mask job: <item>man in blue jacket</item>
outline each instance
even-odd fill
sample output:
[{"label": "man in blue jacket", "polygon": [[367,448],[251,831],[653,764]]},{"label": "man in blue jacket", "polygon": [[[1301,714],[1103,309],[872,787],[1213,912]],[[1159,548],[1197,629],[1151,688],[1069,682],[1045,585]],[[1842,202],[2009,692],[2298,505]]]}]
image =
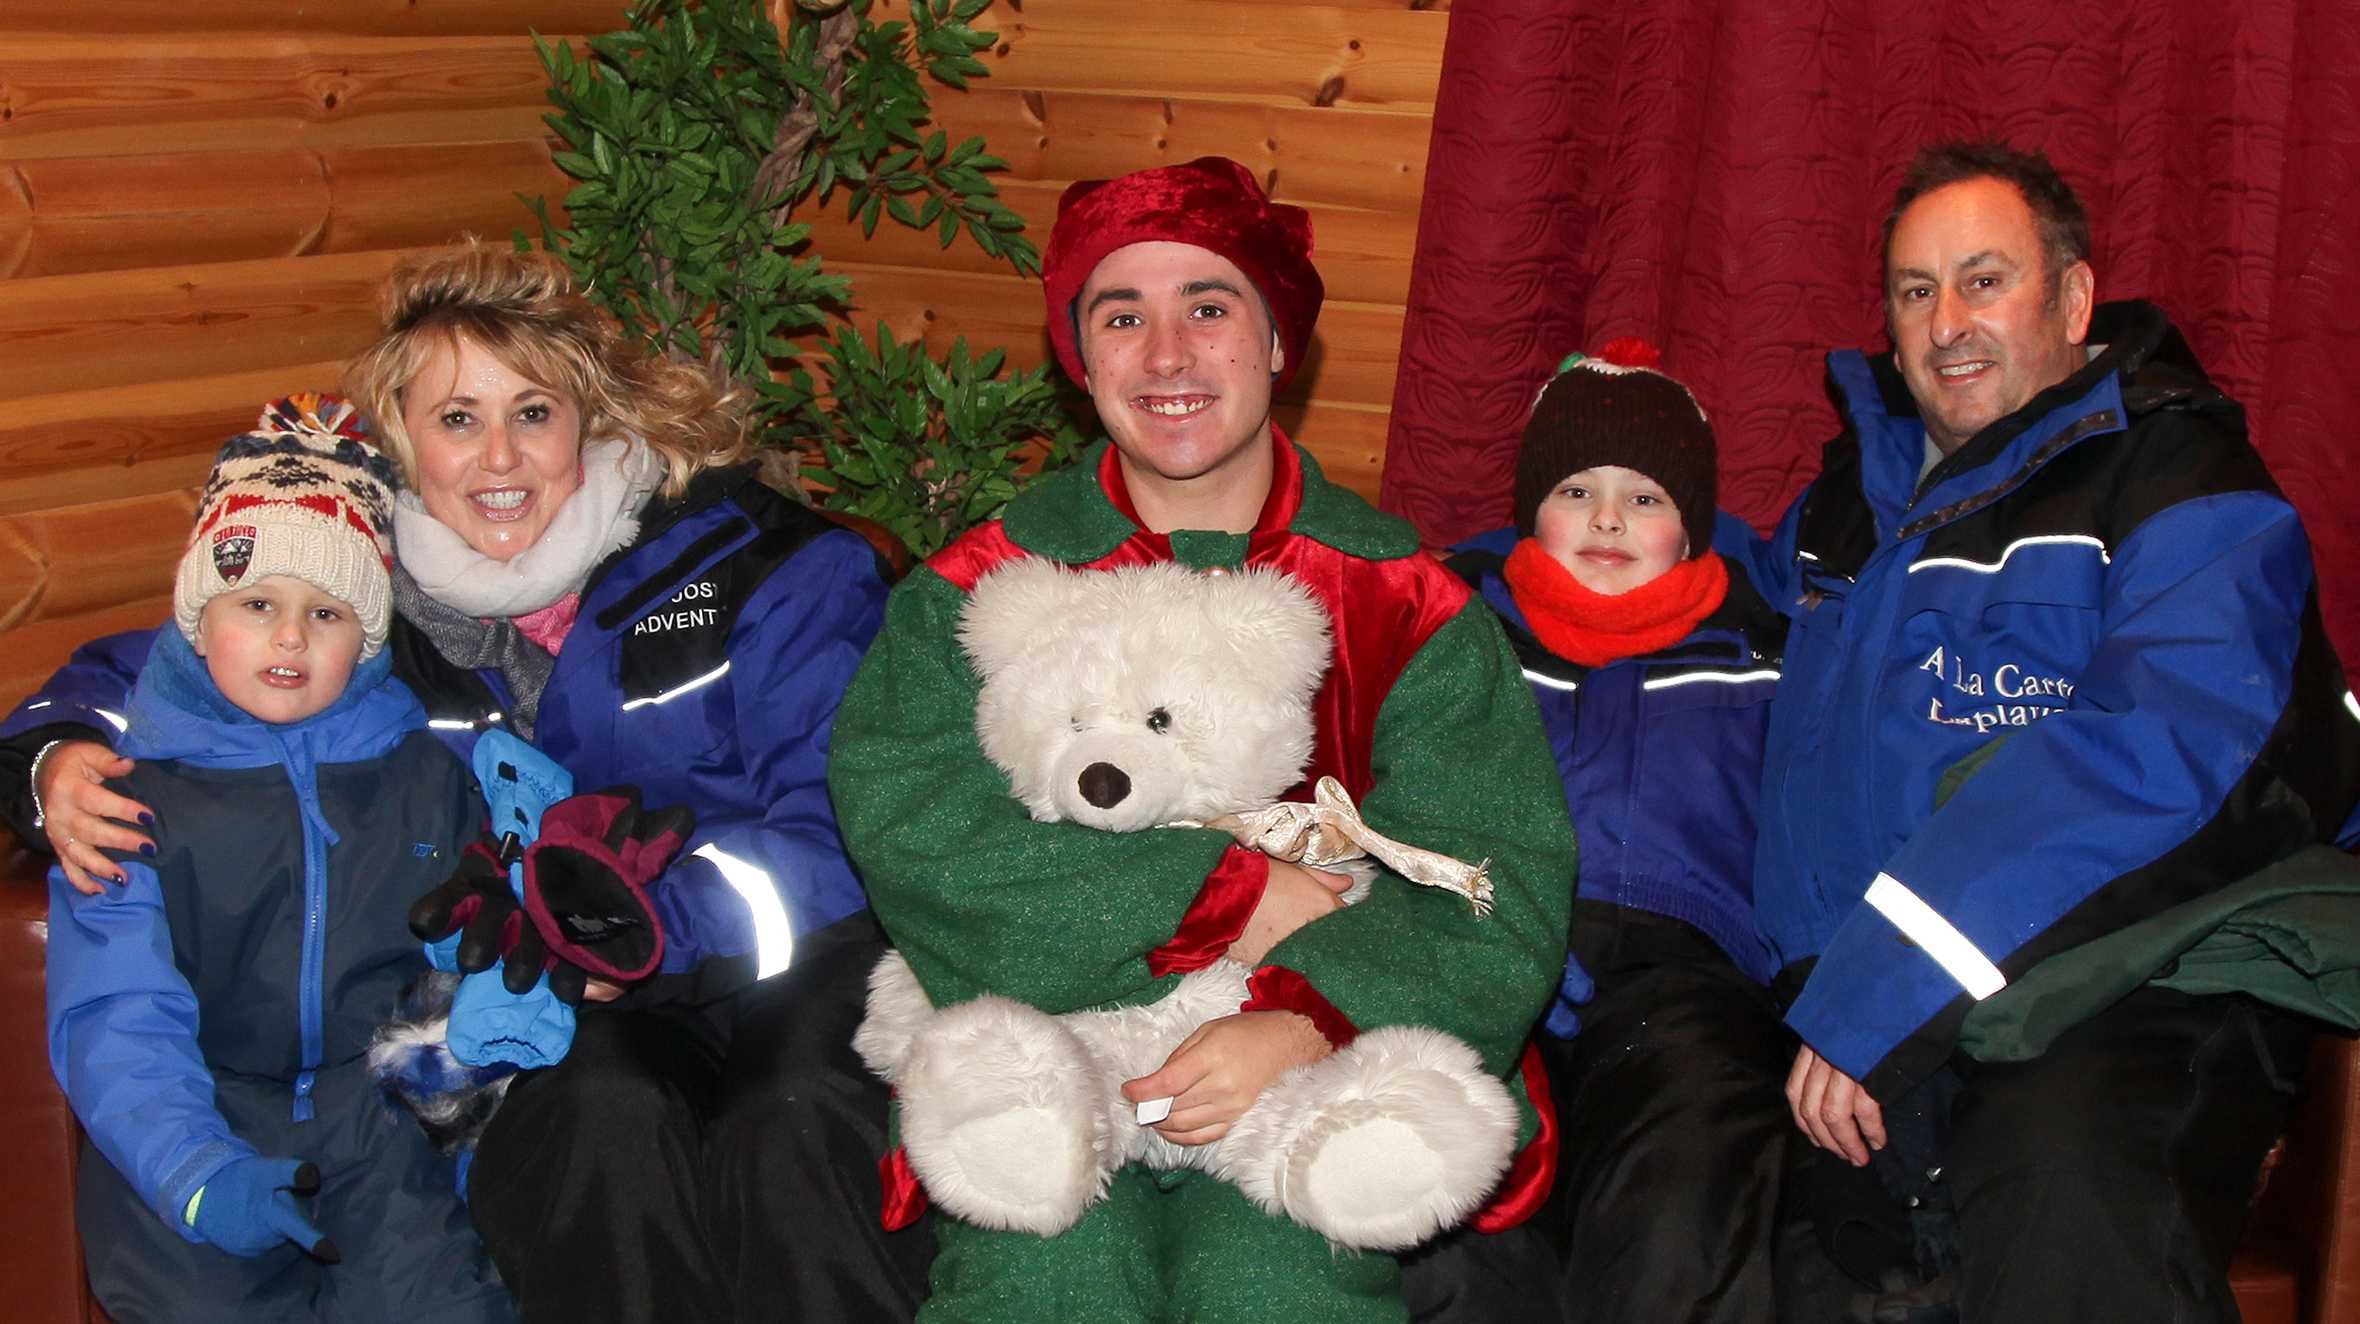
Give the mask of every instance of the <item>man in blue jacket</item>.
[{"label": "man in blue jacket", "polygon": [[1816,1148],[1798,1181],[1839,1260],[1862,1273],[1860,1225],[1834,1210],[1882,1204],[1918,1273],[1947,1272],[1965,1320],[2236,1319],[2224,1272],[2259,1161],[2279,1130],[2308,1027],[2243,996],[2197,998],[2148,985],[2076,1027],[2034,1061],[1980,1064],[1953,1051],[1966,1011],[2042,960],[2209,892],[2307,843],[2335,839],[2360,793],[2360,729],[2318,615],[2310,552],[2296,517],[2245,438],[2242,410],[2209,381],[2161,310],[2143,302],[2096,304],[2085,213],[2046,159],[1988,143],[1930,148],[1910,166],[1886,227],[1885,296],[1892,352],[1832,354],[1829,372],[1846,427],[1780,528],[1763,575],[1795,623],[1770,728],[1755,894],[1802,1047],[1786,1086],[1797,1124]]}]

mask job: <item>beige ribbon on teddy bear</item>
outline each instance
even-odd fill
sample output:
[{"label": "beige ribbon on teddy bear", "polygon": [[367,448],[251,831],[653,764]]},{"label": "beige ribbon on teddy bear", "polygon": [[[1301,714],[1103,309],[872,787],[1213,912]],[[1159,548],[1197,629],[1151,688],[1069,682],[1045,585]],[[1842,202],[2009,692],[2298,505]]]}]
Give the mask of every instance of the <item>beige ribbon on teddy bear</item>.
[{"label": "beige ribbon on teddy bear", "polygon": [[1490,914],[1494,890],[1488,875],[1488,859],[1473,865],[1443,854],[1396,842],[1368,825],[1345,789],[1335,778],[1322,776],[1316,784],[1313,803],[1281,801],[1259,809],[1226,814],[1204,823],[1184,822],[1173,826],[1204,826],[1229,832],[1241,845],[1272,857],[1319,869],[1371,856],[1411,883],[1450,891],[1466,898],[1479,916]]}]

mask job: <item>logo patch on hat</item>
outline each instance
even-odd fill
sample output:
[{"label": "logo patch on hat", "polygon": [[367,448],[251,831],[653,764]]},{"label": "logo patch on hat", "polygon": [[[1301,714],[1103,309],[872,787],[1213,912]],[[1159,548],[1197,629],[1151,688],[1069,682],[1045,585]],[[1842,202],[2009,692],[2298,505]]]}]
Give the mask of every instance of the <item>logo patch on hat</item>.
[{"label": "logo patch on hat", "polygon": [[256,529],[250,525],[227,525],[216,530],[212,535],[211,554],[216,571],[226,585],[235,585],[251,565]]}]

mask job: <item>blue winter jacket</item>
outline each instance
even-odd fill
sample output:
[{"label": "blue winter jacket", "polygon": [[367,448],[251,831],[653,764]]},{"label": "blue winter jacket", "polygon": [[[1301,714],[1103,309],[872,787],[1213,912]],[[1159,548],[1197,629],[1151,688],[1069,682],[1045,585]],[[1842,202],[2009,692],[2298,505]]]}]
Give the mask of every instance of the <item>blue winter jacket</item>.
[{"label": "blue winter jacket", "polygon": [[[881,622],[887,587],[868,544],[733,469],[706,471],[678,501],[655,500],[642,515],[640,537],[595,569],[538,708],[532,742],[570,771],[581,788],[635,783],[649,805],[685,804],[698,814],[697,832],[652,894],[668,930],[662,971],[625,998],[709,998],[788,964],[795,934],[823,927],[866,906],[864,894],[843,852],[825,785],[826,757],[837,703]],[[37,738],[98,737],[121,729],[121,699],[147,652],[150,632],[106,637],[85,646],[0,728],[0,737],[21,752]],[[434,728],[465,761],[480,730],[506,724],[511,695],[497,670],[464,670],[442,659],[426,636],[397,617],[388,647],[396,673],[419,695]]]},{"label": "blue winter jacket", "polygon": [[[227,1162],[259,1152],[307,1157],[333,1173],[352,1163],[436,1161],[421,1143],[353,1154],[331,1148],[354,1131],[333,1110],[382,1107],[366,1077],[364,1051],[403,983],[426,968],[401,919],[408,902],[451,869],[476,815],[467,772],[422,731],[426,716],[380,655],[359,665],[338,702],[303,722],[268,726],[230,705],[177,630],[163,631],[128,703],[119,751],[141,761],[126,791],[150,798],[169,837],[156,858],[123,861],[127,883],[85,898],[52,869],[46,988],[50,1064],[90,1139],[155,1213],[187,1240],[199,1240],[180,1215],[191,1197]],[[429,1236],[450,1211],[421,1209],[413,1234]],[[331,1111],[313,1126],[316,1090]]]},{"label": "blue winter jacket", "polygon": [[[2334,839],[2360,794],[2360,732],[2318,617],[2309,549],[2295,515],[2244,438],[2242,411],[2213,386],[2157,308],[2133,302],[2098,309],[2088,366],[1982,431],[1919,480],[1925,433],[1889,355],[1832,354],[1828,369],[1847,424],[1760,563],[1767,593],[1795,622],[1770,728],[1756,889],[1761,926],[1781,962],[1809,973],[1788,1021],[1818,1053],[1889,1100],[1945,1058],[1968,1006],[2043,959],[2209,891],[2307,843]],[[1974,770],[1937,809],[1946,772]]]},{"label": "blue winter jacket", "polygon": [[[1756,809],[1770,700],[1778,682],[1785,625],[1733,562],[1729,596],[1685,640],[1653,653],[1590,669],[1552,654],[1534,635],[1501,574],[1517,533],[1503,528],[1456,547],[1449,563],[1498,614],[1538,703],[1561,776],[1580,847],[1577,896],[1674,917],[1704,932],[1748,975],[1767,984],[1777,967],[1756,929],[1752,893]],[[1578,1006],[1590,996],[1589,976],[1571,959],[1546,1026],[1561,1037],[1576,1032]],[[1751,541],[1751,532],[1723,516],[1739,545]]]}]

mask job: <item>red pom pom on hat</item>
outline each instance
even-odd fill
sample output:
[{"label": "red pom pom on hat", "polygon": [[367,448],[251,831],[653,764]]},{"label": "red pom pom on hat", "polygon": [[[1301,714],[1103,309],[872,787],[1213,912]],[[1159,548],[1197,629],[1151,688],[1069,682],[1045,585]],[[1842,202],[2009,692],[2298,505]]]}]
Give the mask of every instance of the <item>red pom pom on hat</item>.
[{"label": "red pom pom on hat", "polygon": [[1694,556],[1710,549],[1717,492],[1717,445],[1709,422],[1688,388],[1658,368],[1661,355],[1647,340],[1626,336],[1607,341],[1595,354],[1570,354],[1539,394],[1519,446],[1513,501],[1519,534],[1533,536],[1540,506],[1566,474],[1604,465],[1627,468],[1656,480],[1677,506]]},{"label": "red pom pom on hat", "polygon": [[1662,361],[1661,351],[1644,339],[1633,336],[1622,336],[1607,341],[1593,357],[1617,366],[1636,368],[1658,368]]},{"label": "red pom pom on hat", "polygon": [[1309,214],[1301,208],[1270,202],[1251,172],[1234,160],[1211,155],[1182,164],[1144,170],[1110,180],[1079,181],[1064,192],[1042,262],[1050,339],[1062,368],[1078,385],[1086,372],[1079,350],[1073,309],[1091,273],[1111,253],[1130,244],[1155,241],[1177,242],[1207,249],[1231,261],[1252,281],[1270,311],[1286,358],[1273,387],[1282,386],[1305,361],[1310,335],[1324,297],[1324,285],[1311,262],[1312,236]]}]

